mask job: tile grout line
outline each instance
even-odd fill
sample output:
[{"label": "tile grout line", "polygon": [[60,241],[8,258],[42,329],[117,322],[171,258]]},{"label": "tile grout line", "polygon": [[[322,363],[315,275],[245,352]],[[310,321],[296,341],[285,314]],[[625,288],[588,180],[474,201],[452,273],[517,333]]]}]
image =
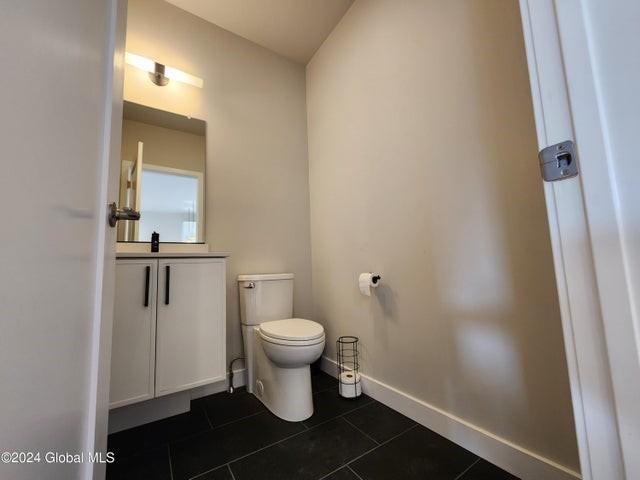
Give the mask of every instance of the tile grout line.
[{"label": "tile grout line", "polygon": [[[154,451],[160,450],[164,447],[168,447],[171,443],[175,443],[180,442],[183,440],[189,439],[198,435],[208,432],[210,430],[201,430],[201,431],[189,434],[176,440],[168,441],[164,441],[155,445],[140,449],[128,454],[124,455],[117,455],[117,459],[114,463],[121,461],[127,461]],[[149,424],[156,423],[154,422],[150,422]]]},{"label": "tile grout line", "polygon": [[373,398],[372,400],[368,402],[355,408],[342,413],[336,416],[323,421],[314,425],[308,426],[304,421],[300,423],[303,423],[310,430],[333,420],[338,418],[342,418],[347,415],[367,406],[374,402]]},{"label": "tile grout line", "polygon": [[231,475],[232,480],[236,480],[235,476],[232,470],[231,469],[230,465],[228,462],[227,465],[226,464],[228,470]]},{"label": "tile grout line", "polygon": [[350,464],[358,460],[368,454],[385,445],[404,434],[420,425],[416,423],[398,434],[381,443],[357,456],[351,460],[342,465],[319,479],[320,480],[326,479],[331,475],[335,473],[339,470],[346,466],[350,469]]},{"label": "tile grout line", "polygon": [[[256,450],[241,456],[226,463],[229,467],[231,471],[230,464],[243,459],[249,456],[254,454],[292,438],[308,431],[309,430],[303,430],[301,431],[286,437],[280,440],[267,445]],[[188,480],[194,480],[215,470],[225,464],[222,464],[210,469],[195,475],[189,478]]]},{"label": "tile grout line", "polygon": [[210,430],[204,430],[186,435],[177,439],[166,442],[168,444],[173,444],[180,443],[187,440],[190,440],[196,437],[210,432],[215,431],[221,428],[241,421],[258,415],[269,411],[263,410],[258,412],[218,425],[211,427]]},{"label": "tile grout line", "polygon": [[[210,429],[213,429],[213,426],[211,421],[207,412],[207,409],[203,406],[200,407],[204,413],[206,419],[209,425]],[[191,411],[191,408],[190,409]]]},{"label": "tile grout line", "polygon": [[[300,422],[306,429],[296,433],[246,454],[232,460],[228,463],[229,467],[233,463],[237,462],[247,457],[297,436],[312,430],[333,420],[342,418],[346,415],[373,403],[373,398],[371,401],[347,412],[317,424],[310,427],[306,426],[303,422]],[[194,480],[207,474],[220,467],[221,465],[215,467],[188,478],[188,480]],[[398,436],[417,426],[417,424],[397,435]],[[376,447],[385,444],[383,443],[376,445]],[[397,437],[392,437],[390,440]]]},{"label": "tile grout line", "polygon": [[453,479],[455,480],[459,480],[475,465],[479,462],[481,458],[479,457],[473,462],[464,470],[457,476]]},{"label": "tile grout line", "polygon": [[212,427],[212,430],[216,430],[223,427],[230,425],[249,418],[259,415],[263,413],[268,412],[269,411],[265,409],[258,412],[235,419],[215,426],[216,427]]},{"label": "tile grout line", "polygon": [[169,464],[170,474],[170,479],[173,480],[174,480],[172,465],[171,457],[170,446],[171,445],[167,444],[167,451]]},{"label": "tile grout line", "polygon": [[416,424],[408,428],[402,432],[390,438],[386,441],[379,444],[369,450],[358,456],[346,463],[347,466],[366,455],[370,453],[378,448],[383,446],[387,444],[406,433],[415,428],[419,426]]},{"label": "tile grout line", "polygon": [[350,425],[359,432],[366,436],[366,437],[372,441],[377,445],[380,445],[380,443],[358,427],[351,422],[344,416],[343,419]]},{"label": "tile grout line", "polygon": [[354,470],[353,469],[350,465],[346,465],[346,468],[354,474],[359,480],[363,480],[361,476]]},{"label": "tile grout line", "polygon": [[[276,445],[285,441],[289,439],[297,436],[307,432],[309,430],[303,430],[301,431],[286,437],[280,440],[267,445],[256,450],[241,456],[228,462],[229,468],[231,471],[230,465],[247,457],[266,449]],[[213,468],[189,478],[189,480],[194,480],[206,474],[210,473],[214,470],[220,467],[222,465],[219,465]]]}]

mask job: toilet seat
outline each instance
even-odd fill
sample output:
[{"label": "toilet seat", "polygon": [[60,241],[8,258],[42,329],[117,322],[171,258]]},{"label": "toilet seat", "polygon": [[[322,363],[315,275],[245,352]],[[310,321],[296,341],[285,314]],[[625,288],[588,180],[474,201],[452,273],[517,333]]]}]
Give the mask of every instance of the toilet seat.
[{"label": "toilet seat", "polygon": [[265,341],[279,345],[296,346],[303,346],[314,345],[325,341],[325,336],[323,327],[319,324],[310,320],[295,318],[290,319],[276,320],[262,323],[259,328],[260,337]]}]

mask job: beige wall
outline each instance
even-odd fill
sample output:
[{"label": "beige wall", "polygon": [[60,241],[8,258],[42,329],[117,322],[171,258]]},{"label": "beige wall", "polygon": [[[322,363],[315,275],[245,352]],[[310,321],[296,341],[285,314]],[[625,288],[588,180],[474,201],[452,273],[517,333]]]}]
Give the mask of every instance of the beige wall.
[{"label": "beige wall", "polygon": [[[519,14],[516,0],[357,0],[306,68],[311,202],[312,254],[315,318],[327,326],[330,357],[336,336],[351,333],[361,337],[364,373],[443,409],[493,433],[576,470],[578,463],[560,321],[541,183],[537,167],[535,134]],[[370,300],[357,291],[358,273],[371,270],[382,272],[383,284]]]},{"label": "beige wall", "polygon": [[238,299],[235,278],[239,273],[292,272],[296,274],[294,309],[299,316],[311,315],[309,207],[305,99],[305,73],[303,67],[160,0],[129,0],[127,36],[127,51],[156,59],[204,79],[203,90],[174,82],[165,87],[157,87],[151,83],[145,73],[127,66],[125,82],[125,99],[153,107],[202,119],[207,122],[206,209],[206,240],[212,249],[230,252],[227,281],[228,358],[238,355],[242,352],[238,313]]},{"label": "beige wall", "polygon": [[122,160],[132,162],[136,159],[138,141],[142,141],[144,145],[144,155],[143,160],[145,164],[149,164],[205,173],[205,137],[186,132],[143,123],[136,121],[124,119],[122,131]]}]

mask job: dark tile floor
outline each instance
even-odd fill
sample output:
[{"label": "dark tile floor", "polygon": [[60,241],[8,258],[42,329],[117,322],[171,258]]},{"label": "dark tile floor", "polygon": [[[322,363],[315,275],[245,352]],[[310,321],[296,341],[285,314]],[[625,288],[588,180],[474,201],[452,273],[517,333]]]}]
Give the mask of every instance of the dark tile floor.
[{"label": "dark tile floor", "polygon": [[108,436],[109,450],[115,452],[116,462],[107,467],[107,480],[189,480],[415,480],[518,480],[512,476],[462,448],[365,395],[349,401],[338,396],[336,380],[321,372],[313,373],[314,415],[306,421],[297,423],[286,422],[274,416],[252,395],[240,388],[233,395],[221,393],[193,401],[190,412]]}]

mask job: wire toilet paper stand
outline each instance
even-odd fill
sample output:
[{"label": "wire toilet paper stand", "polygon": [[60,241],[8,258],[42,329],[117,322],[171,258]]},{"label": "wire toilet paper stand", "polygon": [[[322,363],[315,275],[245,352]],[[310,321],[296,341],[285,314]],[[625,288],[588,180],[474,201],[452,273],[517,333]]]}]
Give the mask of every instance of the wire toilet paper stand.
[{"label": "wire toilet paper stand", "polygon": [[361,384],[361,378],[359,373],[358,346],[359,341],[358,337],[352,336],[340,336],[336,342],[337,362],[339,386],[339,391],[340,395],[346,398],[355,398],[361,395],[362,391]]}]

